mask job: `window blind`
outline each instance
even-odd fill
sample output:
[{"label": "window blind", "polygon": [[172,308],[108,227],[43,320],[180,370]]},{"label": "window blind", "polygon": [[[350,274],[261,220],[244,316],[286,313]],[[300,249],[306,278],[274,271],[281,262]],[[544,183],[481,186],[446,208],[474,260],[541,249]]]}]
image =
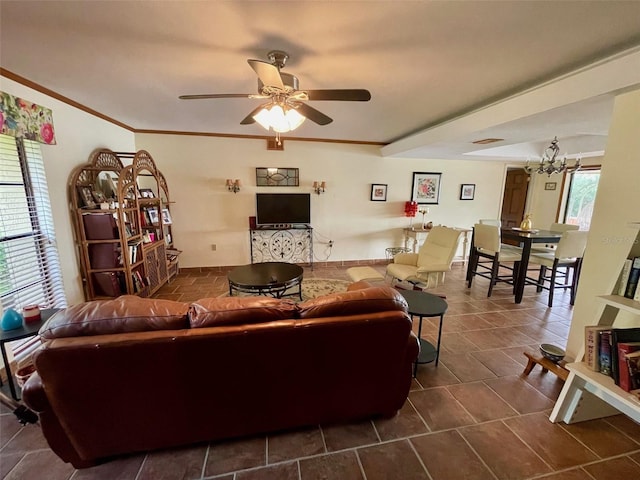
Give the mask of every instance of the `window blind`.
[{"label": "window blind", "polygon": [[[59,259],[57,251],[54,228],[43,160],[39,144],[32,141],[12,137],[2,134],[0,138],[0,303],[4,311],[10,307],[20,312],[25,305],[37,304],[42,308],[65,307],[66,305]],[[14,342],[13,346],[15,351],[26,349],[18,347],[35,339],[31,339],[26,342]]]}]

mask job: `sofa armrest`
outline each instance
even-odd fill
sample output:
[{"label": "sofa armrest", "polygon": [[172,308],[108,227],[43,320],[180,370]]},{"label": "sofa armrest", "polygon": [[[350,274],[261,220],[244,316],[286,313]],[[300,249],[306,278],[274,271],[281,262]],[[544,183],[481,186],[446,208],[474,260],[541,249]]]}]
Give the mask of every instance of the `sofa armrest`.
[{"label": "sofa armrest", "polygon": [[412,265],[416,266],[418,261],[418,253],[397,253],[393,259],[393,263],[399,264]]},{"label": "sofa armrest", "polygon": [[22,389],[22,398],[25,404],[31,409],[37,412],[42,412],[50,409],[50,405],[44,389],[41,377],[36,370],[29,378]]}]

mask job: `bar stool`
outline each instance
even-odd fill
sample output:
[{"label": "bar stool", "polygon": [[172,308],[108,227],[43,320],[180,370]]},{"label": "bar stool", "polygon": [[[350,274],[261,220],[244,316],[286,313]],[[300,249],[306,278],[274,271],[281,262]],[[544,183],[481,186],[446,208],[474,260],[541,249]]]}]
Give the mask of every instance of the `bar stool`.
[{"label": "bar stool", "polygon": [[[540,268],[538,280],[534,283],[537,287],[537,291],[540,292],[544,289],[549,290],[548,306],[552,308],[554,291],[557,287],[564,289],[569,288],[571,293],[570,304],[574,304],[575,298],[582,260],[586,246],[588,231],[569,230],[564,232],[562,237],[559,242],[557,247],[553,253],[532,253],[529,260],[530,263],[539,264]],[[573,269],[573,275],[570,284],[556,282],[558,268],[567,267],[567,276],[569,273],[569,269]],[[551,274],[547,275],[547,269],[551,269]],[[544,284],[548,281],[548,286]]]},{"label": "bar stool", "polygon": [[[516,277],[522,256],[520,248],[502,244],[501,239],[499,226],[478,223],[474,225],[474,236],[473,251],[471,252],[469,269],[468,286],[470,288],[472,284],[473,276],[477,275],[490,280],[487,297],[491,296],[494,285],[498,282],[505,282],[515,286],[514,278]],[[509,270],[513,273],[509,276],[499,275],[499,270],[501,267]],[[513,267],[504,264],[504,262],[515,262]],[[481,258],[489,259],[489,262],[480,262]],[[490,262],[490,266],[486,265]]]}]

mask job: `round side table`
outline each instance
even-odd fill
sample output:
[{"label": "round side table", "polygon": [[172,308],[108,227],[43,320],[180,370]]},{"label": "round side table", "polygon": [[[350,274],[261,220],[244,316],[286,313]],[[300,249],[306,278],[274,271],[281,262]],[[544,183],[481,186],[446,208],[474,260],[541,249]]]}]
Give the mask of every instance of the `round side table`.
[{"label": "round side table", "polygon": [[[419,317],[418,336],[420,344],[420,354],[414,365],[414,377],[416,376],[418,364],[429,363],[435,361],[435,365],[438,365],[441,340],[442,327],[445,313],[448,307],[447,303],[443,298],[426,292],[415,290],[401,290],[400,293],[404,297],[408,304],[408,313],[413,317]],[[437,340],[437,344],[435,347],[429,342],[421,337],[422,323],[424,317],[440,317]]]}]

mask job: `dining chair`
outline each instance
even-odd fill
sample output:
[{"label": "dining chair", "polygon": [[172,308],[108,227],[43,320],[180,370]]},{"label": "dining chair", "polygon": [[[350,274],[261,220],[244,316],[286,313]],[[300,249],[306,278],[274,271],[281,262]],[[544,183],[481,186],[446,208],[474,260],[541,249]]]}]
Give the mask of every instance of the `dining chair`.
[{"label": "dining chair", "polygon": [[[564,232],[570,230],[579,230],[579,226],[571,224],[563,223],[552,223],[549,230],[555,232]],[[553,253],[557,247],[557,244],[547,244],[543,245],[537,246],[532,246],[531,251],[533,253]],[[570,274],[570,267],[566,267],[562,272],[558,272],[558,275],[564,278],[565,285],[568,285]]]},{"label": "dining chair", "polygon": [[[496,225],[491,225],[482,223],[474,224],[473,247],[469,260],[470,264],[469,266],[468,287],[470,288],[475,275],[489,279],[490,281],[487,297],[491,296],[494,285],[498,282],[505,282],[515,286],[515,278],[519,268],[522,255],[522,249],[501,243],[500,227]],[[511,275],[499,275],[500,268],[505,268],[511,271]],[[514,262],[513,266],[505,265],[505,262]],[[481,259],[487,259],[487,261],[481,261]]]},{"label": "dining chair", "polygon": [[[588,231],[572,230],[566,230],[563,234],[559,242],[555,251],[546,253],[536,252],[532,252],[528,262],[531,264],[536,264],[540,265],[539,275],[537,281],[533,282],[536,285],[538,293],[545,289],[549,290],[548,306],[552,308],[554,292],[556,288],[570,289],[570,304],[573,305],[575,301],[575,296],[583,257],[586,246]],[[572,277],[570,283],[561,283],[557,281],[558,273],[558,268],[566,267],[566,271],[565,275],[569,276],[569,271],[572,270]],[[550,274],[547,274],[549,269],[551,269]]]}]

